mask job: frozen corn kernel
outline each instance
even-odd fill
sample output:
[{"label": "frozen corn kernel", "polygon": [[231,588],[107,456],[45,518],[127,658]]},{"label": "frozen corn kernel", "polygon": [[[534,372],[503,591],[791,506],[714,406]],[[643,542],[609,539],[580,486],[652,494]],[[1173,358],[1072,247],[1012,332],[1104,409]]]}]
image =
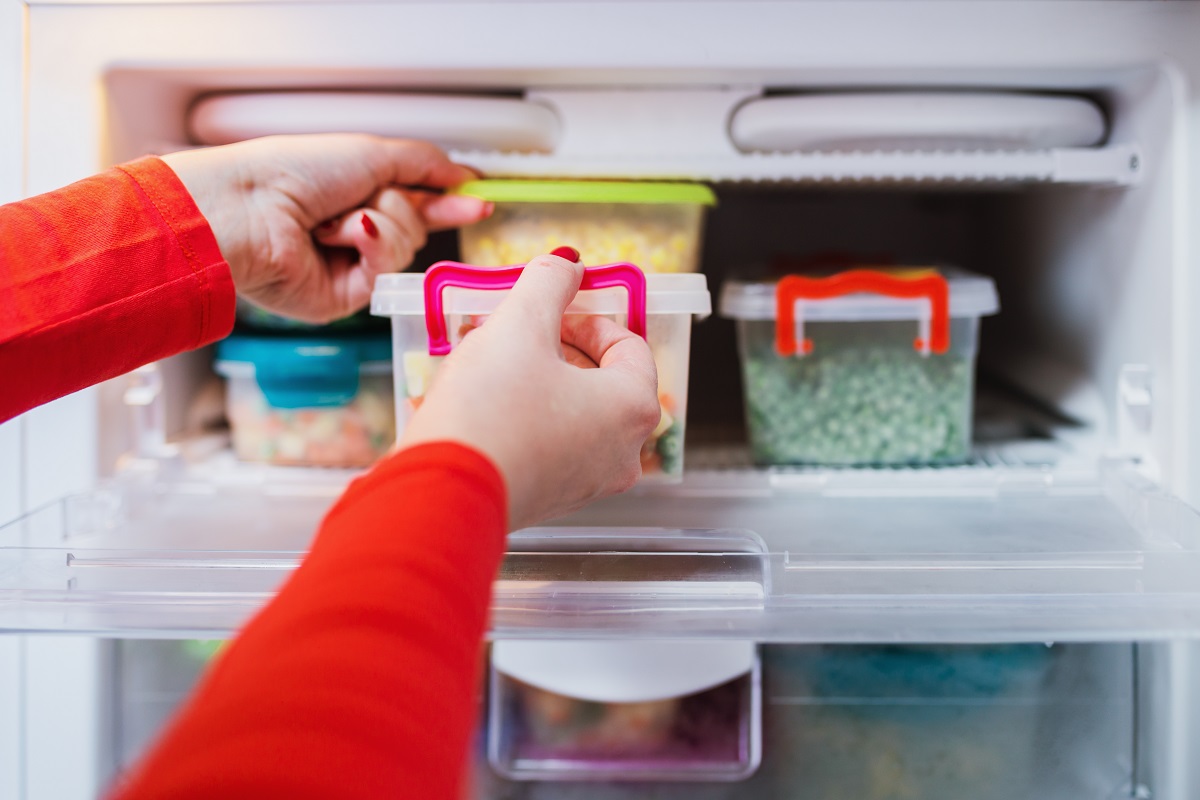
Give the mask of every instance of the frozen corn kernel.
[{"label": "frozen corn kernel", "polygon": [[684,205],[624,204],[567,204],[502,204],[489,219],[463,229],[461,235],[463,261],[480,266],[505,266],[523,263],[560,245],[568,244],[579,250],[585,263],[594,265],[630,261],[650,273],[697,272],[701,215],[700,207]]}]

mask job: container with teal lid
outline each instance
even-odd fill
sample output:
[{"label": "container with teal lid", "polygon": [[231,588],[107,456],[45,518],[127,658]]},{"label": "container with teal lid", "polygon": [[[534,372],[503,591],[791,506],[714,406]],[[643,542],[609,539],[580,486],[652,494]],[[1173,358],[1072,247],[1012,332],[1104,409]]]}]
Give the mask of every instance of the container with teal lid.
[{"label": "container with teal lid", "polygon": [[339,467],[367,466],[383,454],[395,439],[395,420],[392,384],[391,344],[388,336],[347,334],[294,337],[260,336],[236,334],[217,344],[216,371],[227,379],[227,408],[236,454],[243,460],[280,464]]},{"label": "container with teal lid", "polygon": [[698,271],[704,209],[715,204],[715,194],[705,185],[688,183],[596,181],[480,180],[461,184],[454,192],[495,203],[495,211],[490,218],[461,230],[460,239],[463,262],[491,267],[519,265],[562,244],[578,248],[586,264],[633,262],[649,273],[685,273]]}]

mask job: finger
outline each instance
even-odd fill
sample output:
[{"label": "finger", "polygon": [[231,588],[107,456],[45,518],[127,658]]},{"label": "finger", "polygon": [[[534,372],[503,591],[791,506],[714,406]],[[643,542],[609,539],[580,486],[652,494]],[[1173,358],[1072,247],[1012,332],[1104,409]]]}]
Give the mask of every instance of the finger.
[{"label": "finger", "polygon": [[569,364],[576,367],[584,369],[594,369],[598,368],[598,364],[576,347],[563,342],[562,351],[564,360]]},{"label": "finger", "polygon": [[419,243],[424,241],[424,230],[413,232],[376,209],[360,208],[345,215],[328,227],[318,227],[313,236],[319,244],[331,247],[354,248],[360,255],[361,259],[372,272],[377,273],[401,270],[410,262],[418,244],[411,241],[413,235],[419,237]]},{"label": "finger", "polygon": [[606,317],[578,315],[564,316],[559,335],[563,344],[574,347],[603,369],[618,369],[637,376],[640,380],[651,379],[657,387],[657,372],[653,356],[646,342],[640,337]]},{"label": "finger", "polygon": [[514,334],[527,338],[531,336],[558,352],[563,315],[579,289],[584,272],[582,263],[569,261],[561,257],[547,254],[532,259],[522,272],[512,289],[496,309],[490,324],[508,326]]},{"label": "finger", "polygon": [[427,142],[411,140],[376,138],[368,157],[368,162],[380,185],[418,186],[432,188],[448,188],[476,178],[477,174],[470,168],[451,161],[441,149]]},{"label": "finger", "polygon": [[426,228],[432,231],[455,228],[475,223],[490,216],[495,208],[494,204],[477,198],[459,195],[438,195],[425,192],[409,191],[409,198],[424,221]]},{"label": "finger", "polygon": [[424,222],[409,201],[409,193],[396,188],[386,188],[376,193],[366,207],[353,211],[329,223],[318,226],[314,233],[319,243],[331,246],[354,247],[362,254],[365,265],[372,274],[401,270],[408,266],[417,250],[424,246],[427,238]]},{"label": "finger", "polygon": [[398,219],[377,209],[368,208],[355,210],[341,218],[328,228],[318,228],[314,235],[318,243],[330,247],[353,248],[359,256],[353,260],[327,260],[332,290],[344,307],[355,309],[368,302],[376,277],[380,274],[402,270],[410,264],[416,251],[425,241],[425,230],[412,211]]},{"label": "finger", "polygon": [[265,185],[270,185],[298,207],[299,218],[310,225],[363,205],[382,186],[403,186],[445,189],[479,177],[470,167],[452,163],[443,151],[428,142],[385,138],[372,135],[343,133],[266,137],[217,148],[225,151],[233,162],[248,165],[247,170]]},{"label": "finger", "polygon": [[377,209],[387,216],[396,226],[406,234],[415,252],[425,245],[427,238],[427,225],[413,201],[414,193],[393,187],[389,187],[379,190],[367,206]]}]

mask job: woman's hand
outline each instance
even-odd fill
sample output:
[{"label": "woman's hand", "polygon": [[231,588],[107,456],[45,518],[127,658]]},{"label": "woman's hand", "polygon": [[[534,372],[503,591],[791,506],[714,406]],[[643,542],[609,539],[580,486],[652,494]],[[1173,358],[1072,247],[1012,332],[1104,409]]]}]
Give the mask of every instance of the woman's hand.
[{"label": "woman's hand", "polygon": [[406,268],[430,231],[473,223],[491,214],[491,205],[474,198],[443,195],[437,192],[477,176],[467,168],[451,162],[441,150],[427,143],[354,134],[267,137],[221,147],[170,154],[162,157],[184,184],[211,226],[240,294],[267,310],[319,324],[352,314],[368,303],[376,275]]},{"label": "woman's hand", "polygon": [[411,418],[398,445],[402,448],[424,442],[451,440],[469,445],[493,459],[509,487],[509,529],[521,528],[571,512],[598,498],[629,488],[641,476],[639,450],[660,419],[655,362],[644,340],[606,318],[563,314],[582,282],[583,266],[550,254],[533,259],[503,302],[481,327],[471,332],[442,363],[420,409]]}]

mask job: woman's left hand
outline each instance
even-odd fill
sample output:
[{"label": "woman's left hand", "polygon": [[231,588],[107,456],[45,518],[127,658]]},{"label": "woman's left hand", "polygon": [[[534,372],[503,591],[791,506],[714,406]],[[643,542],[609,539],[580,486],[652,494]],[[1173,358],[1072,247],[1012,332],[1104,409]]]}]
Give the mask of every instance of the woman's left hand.
[{"label": "woman's left hand", "polygon": [[430,231],[470,224],[491,214],[491,205],[470,197],[440,194],[444,190],[477,176],[469,168],[452,162],[440,149],[428,143],[355,134],[316,134],[268,137],[220,147],[169,154],[162,158],[181,180],[214,231],[223,256],[229,262],[237,292],[267,310],[309,322],[324,323],[352,314],[368,303],[376,275],[406,268]]}]

